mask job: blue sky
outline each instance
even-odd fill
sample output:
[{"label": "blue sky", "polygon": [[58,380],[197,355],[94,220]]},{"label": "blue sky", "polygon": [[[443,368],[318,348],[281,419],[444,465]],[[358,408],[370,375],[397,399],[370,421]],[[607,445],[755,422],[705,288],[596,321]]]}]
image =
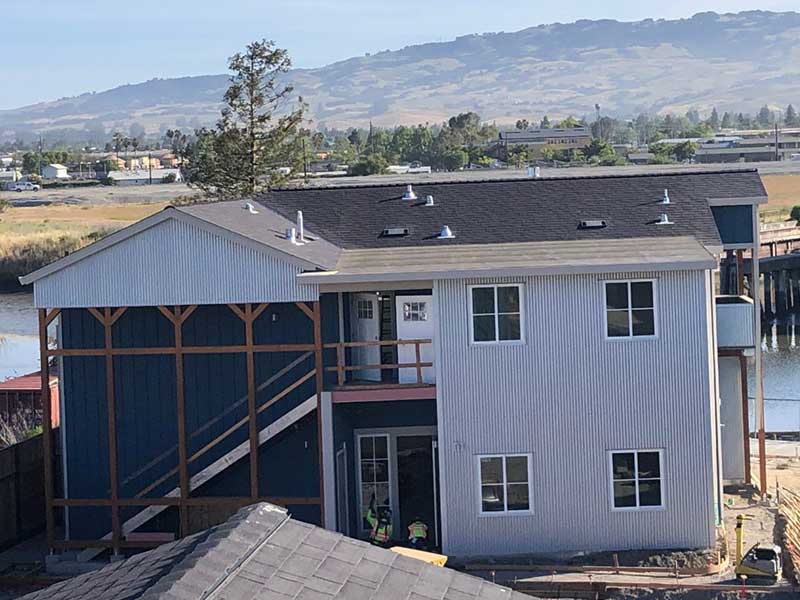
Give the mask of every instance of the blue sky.
[{"label": "blue sky", "polygon": [[225,72],[227,58],[250,41],[265,37],[288,49],[297,67],[316,67],[353,56],[430,41],[446,41],[459,35],[492,31],[513,31],[544,23],[603,18],[634,20],[646,18],[678,18],[709,10],[724,12],[757,9],[780,11],[798,9],[797,0],[748,1],[650,0],[564,0],[543,2],[536,0],[287,0],[137,0],[128,3],[105,0],[0,0],[0,54],[3,58],[3,82],[0,86],[0,109],[133,83],[156,77],[171,77]]}]

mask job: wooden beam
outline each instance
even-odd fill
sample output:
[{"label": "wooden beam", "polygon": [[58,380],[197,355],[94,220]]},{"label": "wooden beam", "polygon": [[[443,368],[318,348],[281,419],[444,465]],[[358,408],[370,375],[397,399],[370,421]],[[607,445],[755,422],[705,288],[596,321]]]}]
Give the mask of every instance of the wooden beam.
[{"label": "wooden beam", "polygon": [[325,521],[324,494],[324,479],[323,472],[324,468],[323,457],[323,434],[322,411],[322,396],[324,389],[324,373],[323,350],[323,342],[321,330],[321,308],[319,300],[313,302],[313,311],[312,315],[314,336],[315,352],[315,373],[317,405],[316,409],[317,429],[318,459],[318,479],[320,502],[320,525],[324,527]]},{"label": "wooden beam", "polygon": [[248,421],[250,452],[249,460],[250,470],[250,485],[251,497],[254,502],[259,495],[258,466],[258,436],[256,398],[254,351],[253,353],[254,339],[253,324],[255,319],[253,312],[252,304],[248,303],[245,307],[245,344],[247,348],[246,359],[248,406]]},{"label": "wooden beam", "polygon": [[315,318],[313,310],[309,308],[305,302],[295,302],[296,306],[302,310],[313,322]]},{"label": "wooden beam", "polygon": [[174,324],[176,319],[175,315],[174,314],[170,309],[165,306],[158,306],[157,308],[170,322]]},{"label": "wooden beam", "polygon": [[47,309],[39,309],[38,313],[39,329],[41,391],[42,413],[43,448],[43,464],[47,545],[49,549],[54,549],[55,533],[55,521],[53,511],[53,500],[54,494],[52,466],[53,468],[51,397],[50,393],[49,370],[47,347],[48,340],[47,336],[48,314]]},{"label": "wooden beam", "polygon": [[[176,368],[176,406],[178,445],[178,463],[180,498],[183,502],[190,496],[186,441],[186,427],[183,350],[182,331],[183,323],[180,306],[176,306],[174,310],[174,333]],[[182,502],[180,506],[180,532],[182,537],[189,535],[189,520],[187,506]]]},{"label": "wooden beam", "polygon": [[98,309],[91,307],[87,309],[101,324],[105,324],[105,317]]},{"label": "wooden beam", "polygon": [[52,321],[60,314],[61,310],[57,308],[50,311],[46,318],[46,325],[48,325],[49,326]]},{"label": "wooden beam", "polygon": [[266,309],[269,305],[269,303],[263,303],[259,305],[253,310],[252,316],[253,320],[254,322]]},{"label": "wooden beam", "polygon": [[110,321],[111,325],[115,324],[118,319],[126,312],[127,308],[128,307],[121,307],[116,310],[111,316]]},{"label": "wooden beam", "polygon": [[105,307],[103,315],[105,346],[106,390],[108,433],[109,446],[108,450],[112,532],[112,547],[115,555],[119,554],[121,538],[121,529],[118,499],[119,495],[116,410],[114,375],[114,357],[111,351],[113,344],[112,315],[111,308]]},{"label": "wooden beam", "polygon": [[[218,354],[247,353],[247,345],[233,345],[231,346],[183,346],[182,354]],[[128,347],[124,348],[112,348],[111,352],[114,356],[137,355],[173,355],[177,352],[174,347]],[[314,351],[314,344],[269,344],[267,345],[254,345],[252,350],[256,353],[287,352],[305,352]],[[61,356],[105,356],[106,350],[102,348],[74,348],[72,349],[52,349],[46,351],[49,357]]]},{"label": "wooden beam", "polygon": [[197,309],[197,305],[191,305],[184,309],[184,310],[181,316],[181,323],[185,323],[188,319],[193,313]]},{"label": "wooden beam", "polygon": [[247,317],[244,311],[243,311],[235,304],[228,304],[229,309],[235,313],[242,321],[246,321]]}]

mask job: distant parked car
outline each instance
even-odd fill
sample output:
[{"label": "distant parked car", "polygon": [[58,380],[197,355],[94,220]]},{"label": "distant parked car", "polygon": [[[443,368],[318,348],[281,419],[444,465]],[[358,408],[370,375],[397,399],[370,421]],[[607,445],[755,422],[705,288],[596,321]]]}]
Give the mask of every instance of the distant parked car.
[{"label": "distant parked car", "polygon": [[14,185],[13,190],[17,192],[30,191],[38,191],[41,189],[39,185],[29,182],[19,182]]}]

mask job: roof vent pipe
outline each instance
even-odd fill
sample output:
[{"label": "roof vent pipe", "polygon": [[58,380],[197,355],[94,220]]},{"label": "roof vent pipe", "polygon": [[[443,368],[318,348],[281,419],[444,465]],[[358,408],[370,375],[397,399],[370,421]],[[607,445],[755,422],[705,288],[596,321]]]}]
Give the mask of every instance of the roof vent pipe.
[{"label": "roof vent pipe", "polygon": [[258,214],[259,211],[256,209],[254,204],[250,202],[246,202],[243,208],[245,208],[251,214]]},{"label": "roof vent pipe", "polygon": [[670,225],[674,223],[671,221],[666,213],[662,213],[659,220],[658,220],[656,224],[659,225]]},{"label": "roof vent pipe", "polygon": [[297,222],[298,238],[300,243],[305,242],[304,233],[304,227],[303,214],[301,210],[297,210]]},{"label": "roof vent pipe", "polygon": [[455,238],[455,235],[450,228],[445,224],[442,228],[438,237],[438,239],[451,239]]},{"label": "roof vent pipe", "polygon": [[434,197],[431,195],[427,195],[426,197],[425,206],[434,206]]},{"label": "roof vent pipe", "polygon": [[529,178],[533,178],[538,179],[540,176],[540,167],[536,166],[537,167],[528,166],[527,171],[527,177]]},{"label": "roof vent pipe", "polygon": [[668,189],[664,189],[664,195],[661,203],[665,205],[667,205],[671,204],[670,198],[668,193]]},{"label": "roof vent pipe", "polygon": [[295,227],[291,227],[286,229],[286,239],[291,243],[296,245],[297,243],[297,231]]},{"label": "roof vent pipe", "polygon": [[417,199],[417,195],[415,193],[411,184],[408,184],[404,193],[402,197],[403,200],[415,200]]}]

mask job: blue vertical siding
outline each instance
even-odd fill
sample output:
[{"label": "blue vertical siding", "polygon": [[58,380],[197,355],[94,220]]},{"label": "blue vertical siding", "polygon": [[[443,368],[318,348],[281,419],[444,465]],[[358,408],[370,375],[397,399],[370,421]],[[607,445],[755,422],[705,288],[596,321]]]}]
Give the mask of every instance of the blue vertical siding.
[{"label": "blue vertical siding", "polygon": [[[175,359],[169,355],[114,357],[120,497],[131,497],[177,466],[177,437]],[[68,489],[70,497],[109,497],[105,361],[104,357],[64,357],[64,378]],[[188,455],[197,451],[247,415],[247,372],[244,352],[207,355],[184,355],[184,379]],[[260,493],[273,496],[318,496],[319,488],[316,418],[313,413],[260,448]],[[183,326],[184,346],[213,346],[244,345],[245,325],[226,305],[199,306]],[[169,347],[175,345],[173,326],[155,307],[128,308],[113,327],[114,347]],[[313,323],[295,304],[270,304],[253,326],[255,344],[313,344]],[[65,348],[104,348],[104,330],[98,321],[85,309],[67,309],[61,312],[62,342]],[[249,495],[249,469],[246,457],[198,490],[193,495]],[[110,531],[109,510],[80,508],[70,511],[71,538],[78,539],[96,538]],[[313,376],[259,415],[259,429],[316,393]],[[299,351],[255,354],[256,385],[261,384],[303,354]],[[313,354],[256,394],[259,405],[267,401],[314,367]],[[248,438],[247,426],[243,426],[189,466],[191,476]],[[338,310],[336,294],[325,294],[321,299],[323,341],[338,341]],[[178,477],[174,474],[146,495],[157,498],[178,486]],[[319,507],[289,507],[298,518],[319,522]],[[174,515],[171,509],[163,513],[152,526],[173,528]],[[335,366],[335,350],[324,353],[326,364]],[[123,521],[140,510],[128,507],[121,511]],[[335,372],[325,375],[327,381],[335,382]]]}]

